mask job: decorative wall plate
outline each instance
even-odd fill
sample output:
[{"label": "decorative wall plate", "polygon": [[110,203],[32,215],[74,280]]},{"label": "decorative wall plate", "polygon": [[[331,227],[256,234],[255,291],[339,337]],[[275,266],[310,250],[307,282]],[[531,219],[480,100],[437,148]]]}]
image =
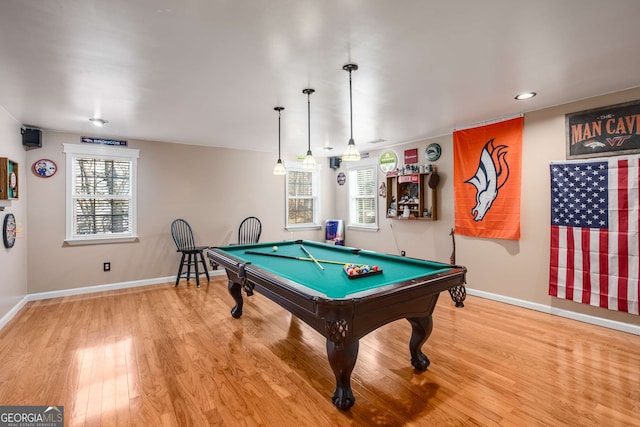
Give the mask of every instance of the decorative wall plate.
[{"label": "decorative wall plate", "polygon": [[441,147],[438,143],[433,143],[428,145],[425,151],[425,156],[427,160],[431,161],[435,161],[439,159],[441,155]]},{"label": "decorative wall plate", "polygon": [[387,173],[393,171],[397,168],[398,160],[396,153],[392,151],[386,151],[382,153],[379,159],[379,165],[380,169],[383,173]]},{"label": "decorative wall plate", "polygon": [[11,248],[14,246],[16,237],[16,224],[14,214],[9,213],[4,217],[3,226],[3,240],[5,248]]},{"label": "decorative wall plate", "polygon": [[41,177],[46,178],[53,176],[57,170],[57,166],[55,162],[49,159],[41,159],[36,161],[33,165],[33,170],[35,174]]}]

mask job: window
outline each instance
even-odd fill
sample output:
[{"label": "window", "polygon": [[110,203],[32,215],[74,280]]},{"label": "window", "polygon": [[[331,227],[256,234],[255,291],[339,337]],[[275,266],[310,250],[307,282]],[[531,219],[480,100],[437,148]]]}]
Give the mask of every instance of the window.
[{"label": "window", "polygon": [[319,184],[318,169],[304,169],[299,162],[292,165],[287,163],[286,170],[286,193],[287,197],[286,204],[286,229],[307,228],[316,228],[320,227],[319,213],[320,209]]},{"label": "window", "polygon": [[64,144],[63,150],[66,155],[66,183],[67,187],[66,208],[66,241],[71,244],[92,243],[108,243],[118,241],[131,241],[137,239],[136,216],[136,191],[137,161],[139,150],[99,145]]},{"label": "window", "polygon": [[359,162],[353,165],[348,168],[349,197],[349,226],[354,227],[378,230],[377,199],[377,163],[375,159],[364,162]]}]

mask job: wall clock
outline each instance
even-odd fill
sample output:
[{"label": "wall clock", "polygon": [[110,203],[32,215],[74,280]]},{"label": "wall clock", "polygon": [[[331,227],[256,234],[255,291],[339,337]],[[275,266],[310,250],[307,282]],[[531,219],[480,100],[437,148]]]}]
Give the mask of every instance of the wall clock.
[{"label": "wall clock", "polygon": [[56,173],[57,169],[57,165],[54,161],[47,159],[41,159],[36,161],[33,165],[33,170],[35,174],[41,177],[47,178],[52,176]]},{"label": "wall clock", "polygon": [[13,214],[9,213],[4,217],[3,228],[3,240],[5,248],[11,248],[14,246],[16,237],[16,225],[15,218]]}]

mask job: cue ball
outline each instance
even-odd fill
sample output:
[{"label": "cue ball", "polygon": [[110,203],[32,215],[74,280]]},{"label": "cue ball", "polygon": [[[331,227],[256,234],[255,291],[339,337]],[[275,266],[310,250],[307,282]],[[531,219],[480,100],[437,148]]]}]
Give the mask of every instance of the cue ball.
[{"label": "cue ball", "polygon": [[273,246],[273,248],[272,248],[274,252],[278,250],[278,247],[277,246]]}]

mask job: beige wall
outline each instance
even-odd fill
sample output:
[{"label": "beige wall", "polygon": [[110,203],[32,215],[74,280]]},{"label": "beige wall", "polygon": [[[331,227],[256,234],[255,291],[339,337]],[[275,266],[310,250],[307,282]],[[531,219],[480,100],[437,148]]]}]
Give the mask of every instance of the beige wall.
[{"label": "beige wall", "polygon": [[4,211],[0,211],[0,227],[2,225],[6,214],[11,213],[15,216],[18,229],[18,235],[14,247],[10,249],[5,248],[3,243],[0,243],[0,320],[23,300],[27,292],[27,229],[26,225],[27,207],[27,188],[25,184],[27,172],[26,160],[26,154],[21,142],[20,124],[7,113],[4,109],[0,106],[0,157],[6,157],[18,163],[19,167],[18,179],[19,185],[19,199],[8,202],[0,200],[0,206],[5,206]]},{"label": "beige wall", "polygon": [[[275,159],[273,154],[134,140],[129,141],[129,147],[140,149],[139,169],[138,226],[140,241],[132,243],[67,247],[63,245],[65,230],[64,204],[65,200],[63,143],[79,143],[80,135],[44,132],[42,148],[24,153],[20,143],[19,125],[0,109],[0,147],[21,162],[21,199],[11,207],[22,229],[18,243],[11,251],[0,249],[0,267],[3,273],[0,289],[0,317],[26,294],[173,276],[179,262],[169,232],[170,222],[177,217],[185,217],[193,226],[200,242],[217,246],[233,242],[240,220],[249,215],[260,216],[264,227],[262,241],[303,238],[323,240],[323,230],[288,232],[284,229],[284,178],[271,175]],[[523,147],[521,241],[512,241],[456,236],[457,262],[468,267],[468,287],[475,290],[640,326],[640,317],[555,299],[547,296],[549,235],[549,161],[565,159],[565,138],[564,117],[565,113],[640,99],[640,88],[526,114]],[[449,232],[453,226],[452,137],[448,135],[430,140],[393,147],[401,159],[405,149],[418,148],[421,154],[430,142],[439,142],[443,149],[442,157],[436,163],[440,176],[438,221],[393,221],[385,218],[385,199],[380,199],[380,228],[378,232],[346,230],[347,245],[391,253],[405,250],[408,256],[448,262],[452,247]],[[336,181],[337,172],[347,172],[345,163],[337,170],[328,169],[328,160],[322,159],[323,218],[347,218],[347,185],[339,186]],[[27,171],[34,161],[45,156],[58,162],[59,171],[53,178],[41,179]],[[112,272],[101,272],[104,261],[112,262]],[[379,151],[371,151],[371,156],[379,155]]]},{"label": "beige wall", "polygon": [[[550,198],[549,161],[566,159],[565,130],[565,114],[608,105],[640,99],[640,88],[525,114],[524,128],[521,215],[521,240],[514,241],[456,236],[456,262],[468,268],[468,288],[480,291],[626,323],[640,325],[640,316],[588,306],[554,298],[548,296],[550,211]],[[380,231],[376,233],[347,230],[346,236],[347,244],[397,254],[404,249],[409,256],[448,262],[452,247],[449,233],[454,224],[453,215],[453,168],[452,135],[416,143],[393,147],[401,160],[405,149],[417,147],[422,156],[427,145],[432,142],[438,142],[442,147],[442,155],[436,164],[441,178],[439,186],[439,220],[435,222],[391,220],[384,218],[385,199],[380,199]],[[347,217],[346,202],[337,204],[338,217]],[[346,188],[338,188],[337,200],[346,200]],[[380,152],[371,152],[371,156],[378,156]],[[343,162],[341,170],[346,171]]]},{"label": "beige wall", "polygon": [[[239,222],[246,216],[254,215],[259,217],[263,224],[262,241],[296,238],[322,239],[321,230],[289,232],[284,230],[284,177],[272,175],[272,170],[277,156],[271,154],[157,142],[130,140],[129,147],[141,150],[138,165],[138,242],[99,245],[67,246],[63,244],[65,236],[65,165],[62,143],[79,143],[81,136],[51,132],[44,132],[42,149],[29,151],[27,160],[29,164],[43,157],[53,159],[59,166],[57,174],[47,180],[28,173],[27,184],[31,191],[28,200],[31,210],[28,219],[30,234],[28,293],[35,293],[172,276],[176,274],[179,261],[169,230],[171,221],[179,217],[185,218],[193,227],[198,242],[215,246],[236,242]],[[333,196],[325,193],[324,218],[333,208]],[[107,261],[111,262],[111,272],[103,272],[103,264]],[[326,193],[331,189],[328,185],[322,185]],[[328,167],[324,167],[324,174],[328,176]]]}]

